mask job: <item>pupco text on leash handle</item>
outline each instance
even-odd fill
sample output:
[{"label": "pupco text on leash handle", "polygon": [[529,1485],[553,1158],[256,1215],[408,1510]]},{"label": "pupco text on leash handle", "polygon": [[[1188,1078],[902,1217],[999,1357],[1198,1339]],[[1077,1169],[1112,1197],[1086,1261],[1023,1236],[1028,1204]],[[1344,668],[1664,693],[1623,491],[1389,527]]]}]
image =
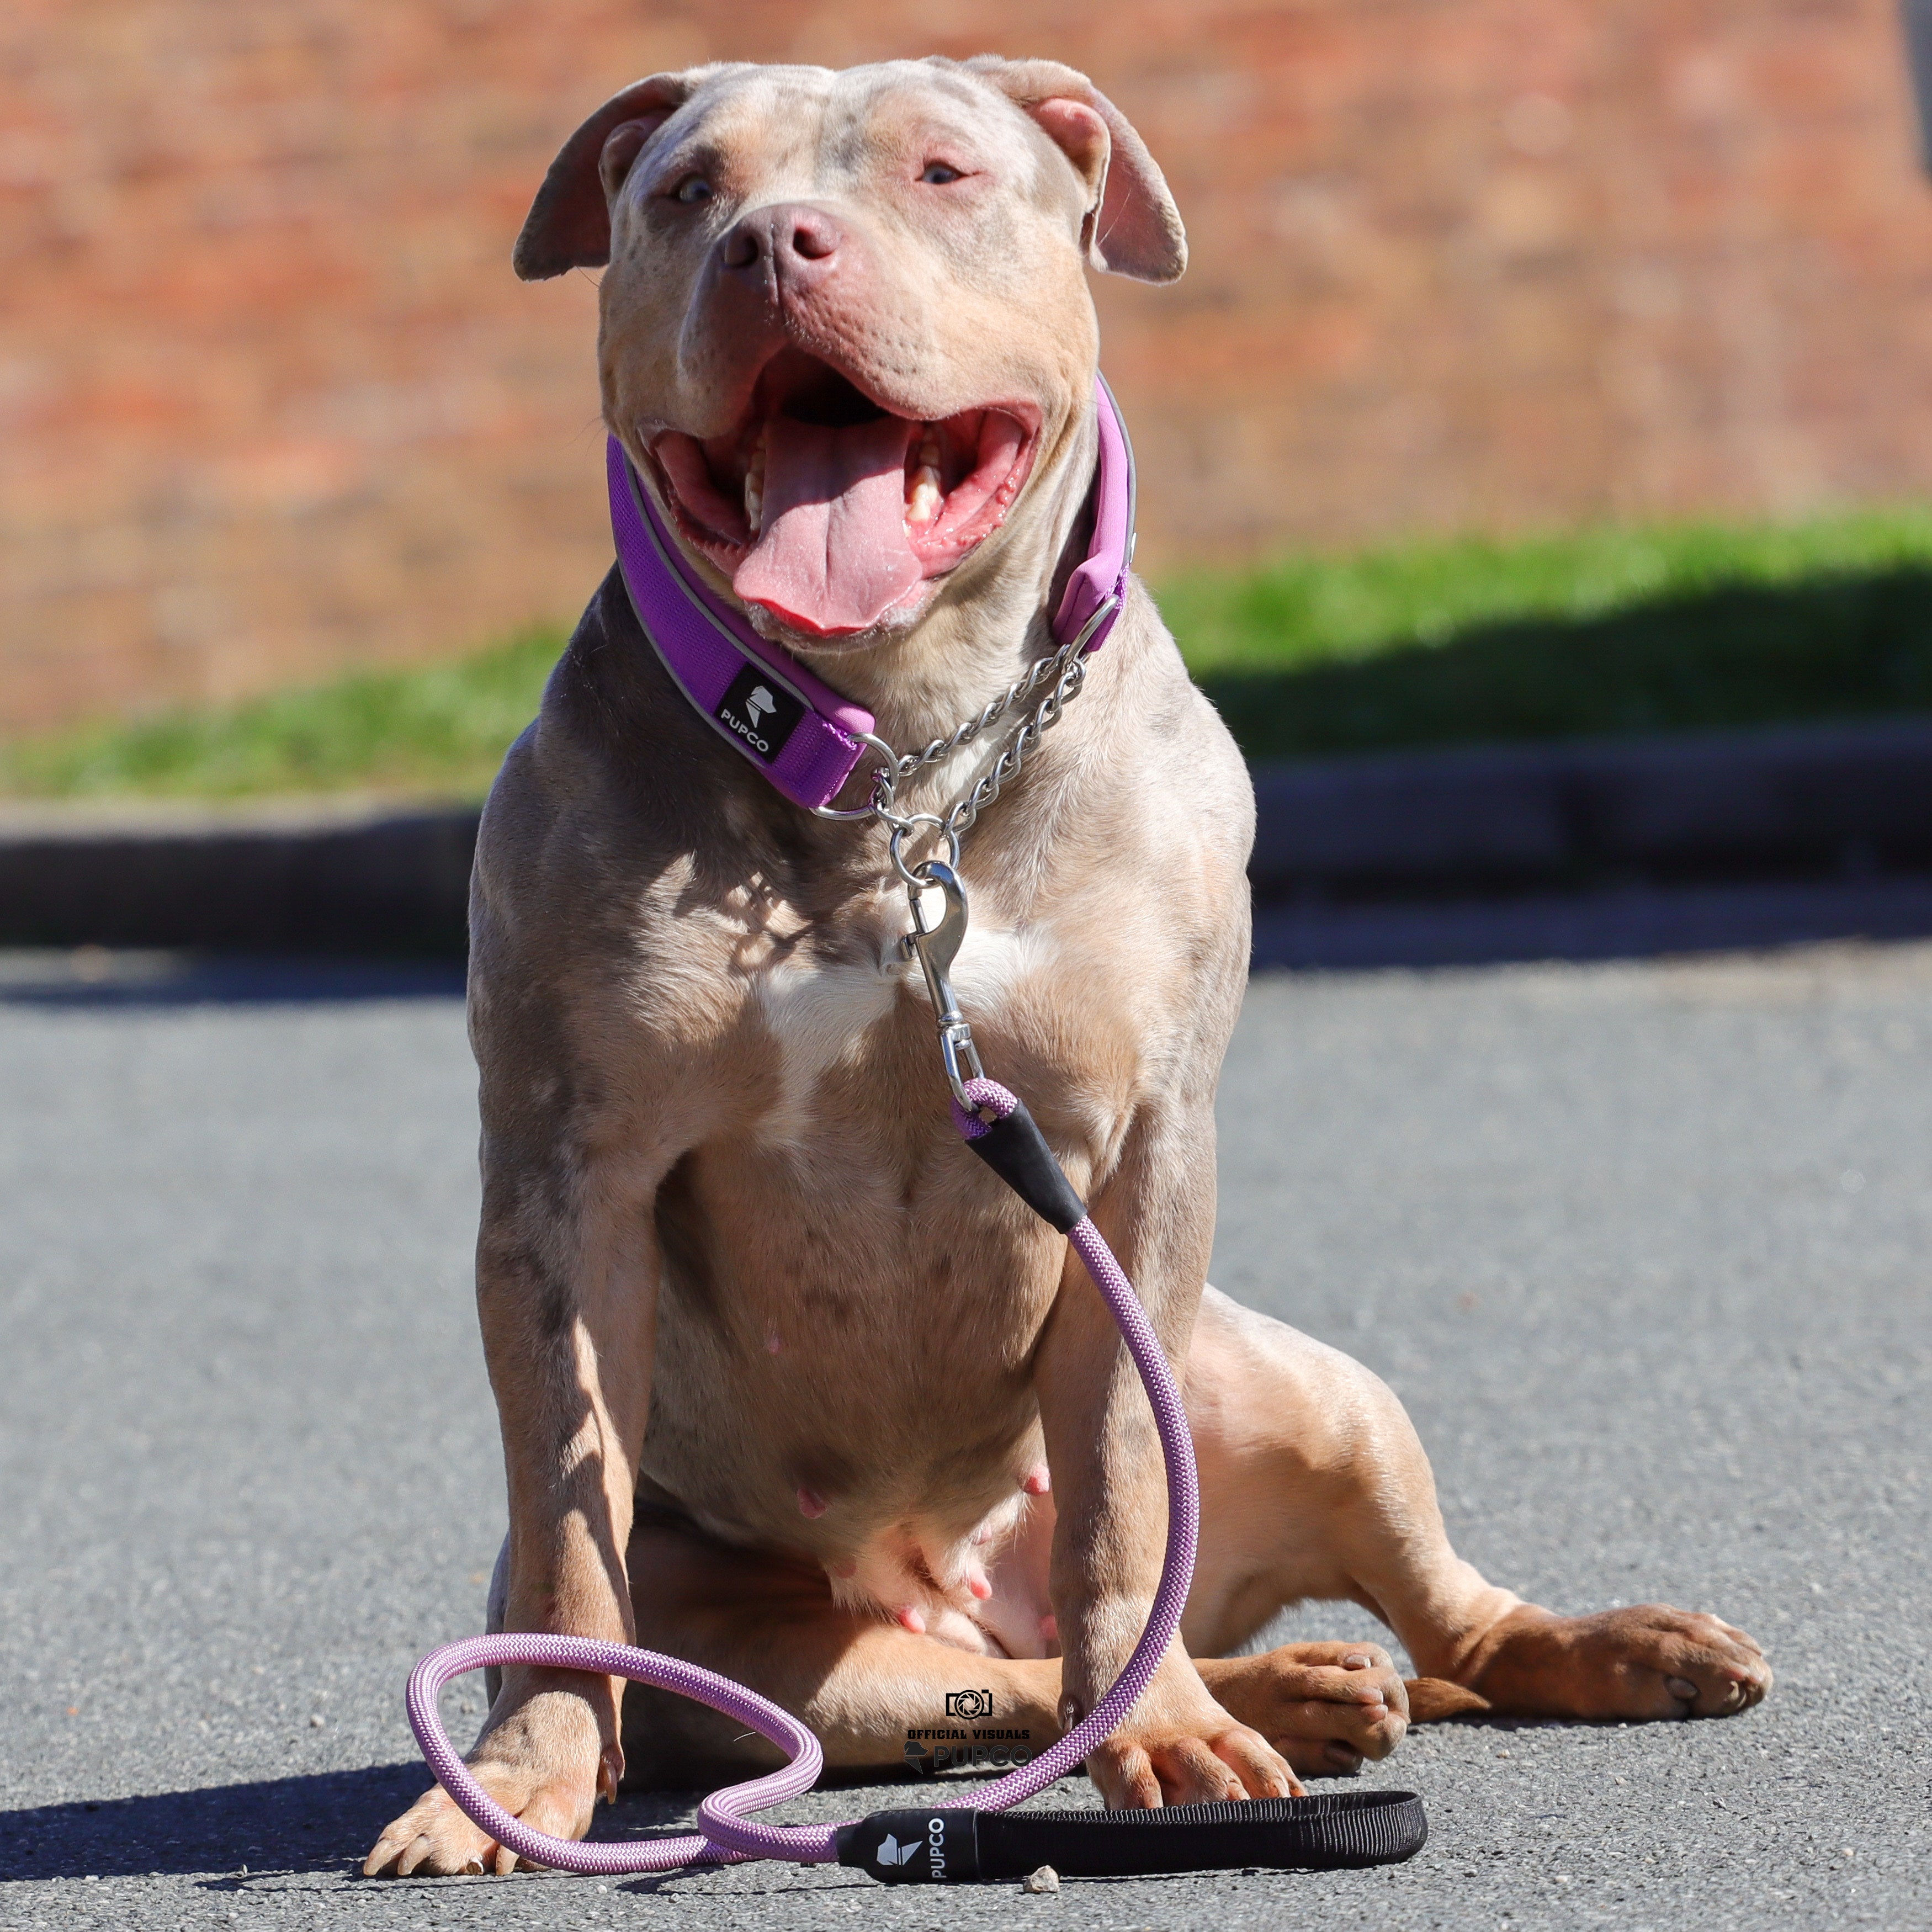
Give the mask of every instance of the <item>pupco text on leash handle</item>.
[{"label": "pupco text on leash handle", "polygon": [[[1166,1465],[1168,1522],[1162,1571],[1144,1630],[1118,1678],[1088,1713],[1055,1744],[988,1786],[949,1802],[835,1825],[776,1827],[750,1816],[811,1790],[823,1766],[818,1741],[786,1710],[730,1680],[674,1658],[625,1645],[536,1632],[466,1639],[431,1652],[411,1673],[405,1696],[410,1722],[431,1770],[452,1800],[496,1844],[533,1864],[581,1874],[616,1876],[754,1858],[850,1865],[886,1882],[948,1883],[1017,1876],[1046,1864],[1070,1876],[1239,1868],[1330,1868],[1390,1862],[1414,1856],[1427,1834],[1420,1798],[1405,1792],[1226,1802],[1148,1811],[1004,1813],[1080,1767],[1126,1718],[1174,1642],[1192,1580],[1200,1502],[1191,1432],[1165,1351],[1134,1289],[1030,1114],[1010,1090],[985,1077],[947,976],[968,923],[965,891],[950,863],[930,860],[902,874],[914,891],[912,940],[934,1004],[954,1123],[970,1148],[1074,1248],[1118,1327],[1151,1406]],[[538,1832],[504,1810],[481,1786],[446,1736],[436,1705],[443,1684],[471,1670],[514,1665],[580,1670],[646,1684],[693,1698],[750,1726],[786,1754],[780,1771],[711,1793],[699,1806],[699,1833],[639,1842],[572,1842]],[[872,721],[754,634],[678,566],[672,546],[614,439],[609,465],[614,522],[623,576],[641,624],[684,695],[794,802],[824,813],[871,738]],[[1097,454],[1091,550],[1070,581],[1054,626],[1064,652],[1097,650],[1121,607],[1132,544],[1132,452],[1110,393],[1096,384]],[[946,908],[937,926],[922,916],[920,895],[936,888]],[[926,819],[944,831],[956,857],[957,836],[944,820]]]}]

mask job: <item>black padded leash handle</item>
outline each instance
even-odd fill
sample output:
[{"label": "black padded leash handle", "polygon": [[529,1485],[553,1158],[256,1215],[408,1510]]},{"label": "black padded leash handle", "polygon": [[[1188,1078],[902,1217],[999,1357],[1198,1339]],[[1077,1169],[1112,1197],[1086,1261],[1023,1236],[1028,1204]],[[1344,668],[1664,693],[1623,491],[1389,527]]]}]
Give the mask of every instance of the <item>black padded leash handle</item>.
[{"label": "black padded leash handle", "polygon": [[1226,1869],[1336,1870],[1395,1863],[1412,1858],[1426,1843],[1428,1826],[1420,1796],[1408,1792],[1370,1790],[1296,1798],[1251,1800],[1134,1810],[980,1811],[952,1808],[881,1812],[841,1830],[838,1861],[887,1883],[952,1883],[1018,1878],[1048,1864],[1063,1876],[1098,1877]]}]

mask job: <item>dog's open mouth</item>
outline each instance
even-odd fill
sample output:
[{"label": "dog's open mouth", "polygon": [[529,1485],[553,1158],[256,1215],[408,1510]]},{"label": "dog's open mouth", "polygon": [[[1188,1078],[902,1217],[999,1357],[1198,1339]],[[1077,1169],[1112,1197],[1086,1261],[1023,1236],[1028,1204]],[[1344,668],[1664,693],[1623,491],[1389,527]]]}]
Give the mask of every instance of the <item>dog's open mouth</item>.
[{"label": "dog's open mouth", "polygon": [[703,440],[673,430],[659,434],[650,446],[667,497],[687,538],[731,579],[735,594],[806,635],[832,638],[870,630],[904,604],[922,584],[952,568],[1000,526],[1028,476],[1038,438],[1039,410],[1030,403],[996,403],[929,422],[890,414],[826,363],[788,346],[761,373],[745,422],[730,435]]}]

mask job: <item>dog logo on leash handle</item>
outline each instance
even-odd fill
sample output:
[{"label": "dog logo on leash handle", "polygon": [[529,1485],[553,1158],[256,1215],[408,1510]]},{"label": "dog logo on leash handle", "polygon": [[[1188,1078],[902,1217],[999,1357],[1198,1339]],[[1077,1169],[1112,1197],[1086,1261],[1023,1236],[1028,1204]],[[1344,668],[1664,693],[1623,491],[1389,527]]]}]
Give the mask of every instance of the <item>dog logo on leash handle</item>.
[{"label": "dog logo on leash handle", "polygon": [[895,1868],[908,1863],[920,1849],[920,1841],[916,1840],[902,1845],[890,1833],[877,1849],[876,1862],[883,1867]]}]

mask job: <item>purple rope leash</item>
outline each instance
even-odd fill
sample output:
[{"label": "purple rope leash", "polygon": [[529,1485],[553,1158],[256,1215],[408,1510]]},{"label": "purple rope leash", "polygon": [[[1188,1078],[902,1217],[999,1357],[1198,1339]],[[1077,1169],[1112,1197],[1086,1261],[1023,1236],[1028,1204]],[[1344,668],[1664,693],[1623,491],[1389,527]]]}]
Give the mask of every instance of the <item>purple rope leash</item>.
[{"label": "purple rope leash", "polygon": [[[835,1862],[839,1824],[797,1827],[764,1826],[746,1816],[808,1791],[822,1770],[822,1750],[813,1735],[782,1708],[729,1679],[675,1658],[622,1644],[541,1634],[507,1634],[458,1641],[426,1655],[410,1676],[405,1697],[409,1720],[430,1769],[458,1807],[496,1843],[533,1864],[577,1873],[604,1876],[664,1871],[691,1864],[764,1858],[814,1863]],[[711,1793],[699,1808],[700,1834],[645,1841],[589,1843],[561,1840],[525,1826],[488,1796],[451,1743],[440,1720],[437,1694],[452,1678],[487,1665],[532,1665],[617,1676],[688,1696],[750,1726],[790,1755],[780,1771]],[[1166,1461],[1170,1520],[1162,1570],[1146,1628],[1118,1678],[1082,1722],[1038,1756],[969,1797],[936,1809],[994,1810],[1018,1804],[1075,1768],[1119,1726],[1148,1684],[1174,1637],[1190,1587],[1198,1538],[1198,1490],[1190,1431],[1166,1356],[1130,1282],[1090,1217],[1073,1226],[1067,1236],[1116,1321],[1149,1397]],[[1012,1093],[992,1080],[971,1079],[964,1089],[974,1106],[1005,1120],[1018,1105]],[[953,1120],[968,1139],[985,1134],[986,1123],[954,1104]]]}]

